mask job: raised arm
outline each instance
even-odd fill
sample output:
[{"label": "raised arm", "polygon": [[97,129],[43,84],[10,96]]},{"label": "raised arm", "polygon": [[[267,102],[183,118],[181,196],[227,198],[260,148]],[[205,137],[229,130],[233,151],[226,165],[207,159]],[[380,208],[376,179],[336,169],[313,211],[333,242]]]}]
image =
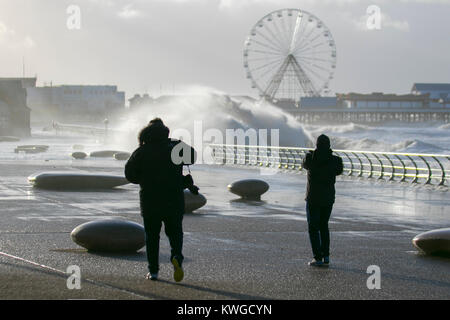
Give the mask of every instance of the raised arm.
[{"label": "raised arm", "polygon": [[140,179],[141,174],[140,173],[142,154],[142,147],[139,147],[139,148],[135,150],[127,162],[125,166],[125,176],[128,181],[135,184],[139,184],[140,182],[139,177]]},{"label": "raised arm", "polygon": [[341,175],[343,172],[343,161],[341,157],[337,157],[336,166],[336,175]]},{"label": "raised arm", "polygon": [[310,167],[312,156],[311,152],[307,153],[303,160],[302,164],[302,168],[308,170],[310,169]]}]

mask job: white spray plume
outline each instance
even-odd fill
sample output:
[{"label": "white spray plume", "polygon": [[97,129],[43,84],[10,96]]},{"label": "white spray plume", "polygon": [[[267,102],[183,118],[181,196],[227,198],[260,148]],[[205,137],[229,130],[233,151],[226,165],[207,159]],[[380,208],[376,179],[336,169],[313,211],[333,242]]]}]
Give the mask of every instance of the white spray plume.
[{"label": "white spray plume", "polygon": [[186,87],[179,95],[165,96],[160,96],[151,103],[140,106],[134,110],[130,110],[128,119],[117,128],[121,133],[115,136],[115,144],[131,151],[137,144],[137,134],[152,118],[160,117],[173,133],[178,129],[184,129],[193,134],[194,122],[201,121],[203,130],[212,129],[217,129],[225,136],[226,129],[267,129],[268,133],[273,129],[279,129],[279,146],[307,146],[311,140],[298,122],[294,118],[277,107],[265,101],[258,101],[248,97],[232,97],[215,89],[201,86]]}]

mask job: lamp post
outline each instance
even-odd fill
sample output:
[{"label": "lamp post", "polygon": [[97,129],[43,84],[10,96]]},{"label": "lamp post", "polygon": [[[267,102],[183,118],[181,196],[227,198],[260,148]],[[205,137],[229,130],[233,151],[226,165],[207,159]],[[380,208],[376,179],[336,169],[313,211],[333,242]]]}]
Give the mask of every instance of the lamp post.
[{"label": "lamp post", "polygon": [[105,118],[103,122],[105,127],[105,142],[106,144],[106,140],[108,135],[108,129],[109,119],[107,118]]}]

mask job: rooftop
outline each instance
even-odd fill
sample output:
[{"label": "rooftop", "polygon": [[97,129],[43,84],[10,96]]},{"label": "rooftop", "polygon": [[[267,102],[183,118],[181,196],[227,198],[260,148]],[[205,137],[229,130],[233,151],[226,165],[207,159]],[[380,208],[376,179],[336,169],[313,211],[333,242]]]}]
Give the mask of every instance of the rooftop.
[{"label": "rooftop", "polygon": [[412,89],[412,91],[449,91],[450,93],[450,83],[414,83]]},{"label": "rooftop", "polygon": [[429,98],[429,93],[420,95],[408,94],[399,95],[395,94],[387,94],[376,92],[369,94],[356,93],[352,92],[347,94],[337,94],[338,99],[343,100],[355,100],[378,101],[420,101],[425,100]]}]

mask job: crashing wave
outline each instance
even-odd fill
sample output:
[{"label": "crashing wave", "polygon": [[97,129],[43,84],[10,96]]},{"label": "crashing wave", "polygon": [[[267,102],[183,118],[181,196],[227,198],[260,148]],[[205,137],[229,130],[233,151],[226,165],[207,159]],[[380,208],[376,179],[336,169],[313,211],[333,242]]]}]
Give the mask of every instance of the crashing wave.
[{"label": "crashing wave", "polygon": [[[122,132],[127,132],[116,137],[116,144],[129,149],[136,145],[137,132],[153,118],[161,117],[171,130],[171,137],[178,138],[176,132],[189,132],[192,137],[192,141],[200,138],[195,136],[199,134],[197,126],[197,132],[193,125],[201,123],[203,133],[209,129],[219,130],[223,137],[222,143],[226,143],[226,129],[241,129],[245,131],[249,129],[267,129],[268,137],[267,144],[272,145],[277,143],[271,143],[270,129],[279,129],[279,146],[310,146],[310,139],[301,126],[293,117],[277,107],[265,101],[258,101],[249,97],[232,97],[223,93],[206,90],[200,92],[196,91],[192,94],[176,96],[162,96],[149,105],[142,106],[135,110],[131,111],[130,117],[118,129]],[[210,140],[205,142],[222,142]]]}]

